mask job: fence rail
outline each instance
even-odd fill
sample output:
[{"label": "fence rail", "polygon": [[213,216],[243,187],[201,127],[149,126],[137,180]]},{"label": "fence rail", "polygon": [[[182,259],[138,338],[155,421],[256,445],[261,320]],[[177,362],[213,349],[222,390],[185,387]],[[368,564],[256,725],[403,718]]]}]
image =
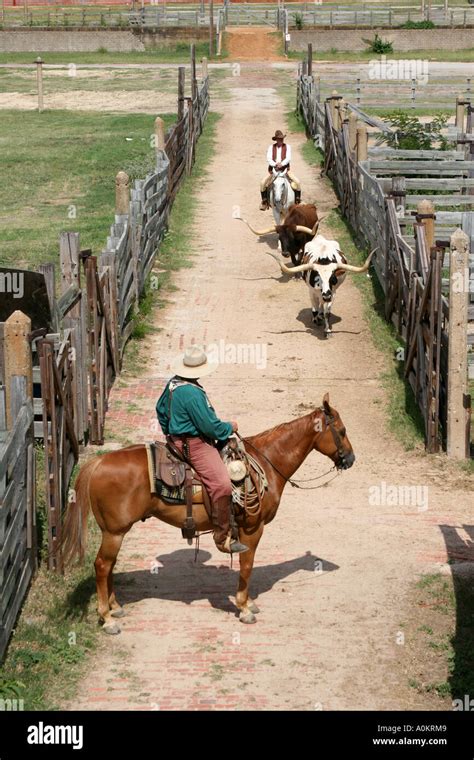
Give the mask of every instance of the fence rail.
[{"label": "fence rail", "polygon": [[[462,451],[464,457],[469,455],[470,400],[467,385],[467,358],[474,331],[468,334],[468,322],[474,327],[474,294],[468,284],[474,280],[474,211],[468,210],[474,200],[474,162],[471,150],[472,142],[463,137],[472,134],[474,109],[467,100],[457,101],[457,146],[451,151],[399,151],[389,148],[369,148],[367,124],[375,121],[358,109],[355,113],[337,92],[321,103],[312,73],[312,60],[301,64],[297,85],[297,109],[306,123],[307,131],[324,153],[324,173],[333,181],[343,215],[347,218],[361,243],[377,250],[375,270],[385,295],[385,317],[393,322],[404,345],[405,374],[424,418],[427,451],[434,452],[443,444],[449,451]],[[431,199],[422,194],[407,195],[408,187],[422,193],[428,189],[442,191],[440,207],[458,204],[460,211],[435,210]],[[459,364],[466,367],[461,390],[451,382],[450,369]],[[461,355],[451,356],[452,333],[455,329],[463,334]],[[459,324],[458,313],[451,314],[451,301],[456,309],[465,309],[465,323]],[[453,434],[450,419],[454,414],[464,425]],[[464,264],[460,266],[456,254],[461,249],[465,250]],[[453,288],[455,281],[462,288],[461,300]]]},{"label": "fence rail", "polygon": [[[431,21],[437,27],[468,27],[474,25],[474,8],[454,5],[416,5],[384,6],[374,2],[348,6],[323,3],[244,3],[227,1],[223,3],[214,3],[214,24],[219,13],[224,12],[226,25],[262,25],[281,26],[280,13],[287,14],[289,28],[372,28],[376,27],[397,28],[409,22]],[[187,4],[149,3],[138,9],[110,6],[47,3],[35,6],[12,7],[6,4],[2,7],[0,22],[5,27],[17,27],[26,26],[39,27],[124,28],[153,29],[165,27],[207,27],[210,21],[209,7],[207,3]]]}]

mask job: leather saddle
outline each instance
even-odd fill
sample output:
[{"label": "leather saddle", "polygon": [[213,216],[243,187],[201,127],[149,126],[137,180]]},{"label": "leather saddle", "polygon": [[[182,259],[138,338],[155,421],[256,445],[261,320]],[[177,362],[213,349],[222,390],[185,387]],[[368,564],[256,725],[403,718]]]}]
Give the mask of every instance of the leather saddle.
[{"label": "leather saddle", "polygon": [[196,534],[196,527],[193,515],[193,503],[203,503],[207,513],[211,518],[211,506],[209,497],[201,481],[187,461],[183,459],[178,449],[169,441],[165,443],[157,442],[150,444],[152,455],[154,474],[155,492],[165,503],[177,505],[186,504],[186,516],[182,529],[182,534],[190,543]]}]

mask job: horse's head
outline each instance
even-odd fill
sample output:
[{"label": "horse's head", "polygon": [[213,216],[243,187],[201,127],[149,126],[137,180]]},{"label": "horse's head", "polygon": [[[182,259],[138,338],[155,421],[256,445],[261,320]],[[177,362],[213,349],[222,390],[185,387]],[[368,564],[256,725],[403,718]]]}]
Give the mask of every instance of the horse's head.
[{"label": "horse's head", "polygon": [[355,460],[355,456],[350,442],[347,435],[345,426],[338,413],[329,403],[329,395],[327,392],[323,399],[323,403],[321,407],[314,412],[314,427],[315,431],[314,446],[316,450],[332,459],[338,470],[351,468]]},{"label": "horse's head", "polygon": [[288,191],[288,182],[286,174],[277,174],[273,180],[273,200],[274,204],[282,207],[286,206],[287,197]]}]

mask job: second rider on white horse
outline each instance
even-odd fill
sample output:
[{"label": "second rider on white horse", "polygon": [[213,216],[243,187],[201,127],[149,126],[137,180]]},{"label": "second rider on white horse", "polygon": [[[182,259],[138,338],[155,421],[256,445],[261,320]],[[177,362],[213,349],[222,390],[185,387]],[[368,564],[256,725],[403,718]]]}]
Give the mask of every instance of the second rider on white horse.
[{"label": "second rider on white horse", "polygon": [[299,179],[290,171],[291,151],[291,145],[284,143],[285,135],[278,129],[272,138],[274,143],[269,146],[267,153],[268,173],[262,181],[260,189],[261,193],[261,199],[260,210],[265,211],[270,207],[269,200],[269,189],[274,177],[274,171],[279,172],[286,169],[286,174],[293,190],[295,195],[295,203],[300,203],[301,197],[301,189]]}]

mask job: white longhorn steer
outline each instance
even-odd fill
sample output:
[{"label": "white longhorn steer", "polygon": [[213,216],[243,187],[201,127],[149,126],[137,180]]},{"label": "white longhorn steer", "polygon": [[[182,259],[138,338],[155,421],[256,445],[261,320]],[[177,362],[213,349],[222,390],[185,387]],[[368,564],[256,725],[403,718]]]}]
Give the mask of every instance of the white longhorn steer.
[{"label": "white longhorn steer", "polygon": [[[330,326],[330,316],[335,292],[344,280],[347,272],[362,273],[367,271],[376,249],[371,252],[363,265],[359,267],[348,264],[346,258],[339,248],[339,243],[334,240],[328,240],[322,234],[317,234],[314,238],[305,244],[302,262],[298,267],[287,267],[276,254],[268,252],[279,264],[282,272],[292,275],[302,271],[305,283],[309,286],[312,307],[313,323],[320,325],[324,319],[326,337],[332,333]],[[313,232],[308,228],[308,233]]]}]

